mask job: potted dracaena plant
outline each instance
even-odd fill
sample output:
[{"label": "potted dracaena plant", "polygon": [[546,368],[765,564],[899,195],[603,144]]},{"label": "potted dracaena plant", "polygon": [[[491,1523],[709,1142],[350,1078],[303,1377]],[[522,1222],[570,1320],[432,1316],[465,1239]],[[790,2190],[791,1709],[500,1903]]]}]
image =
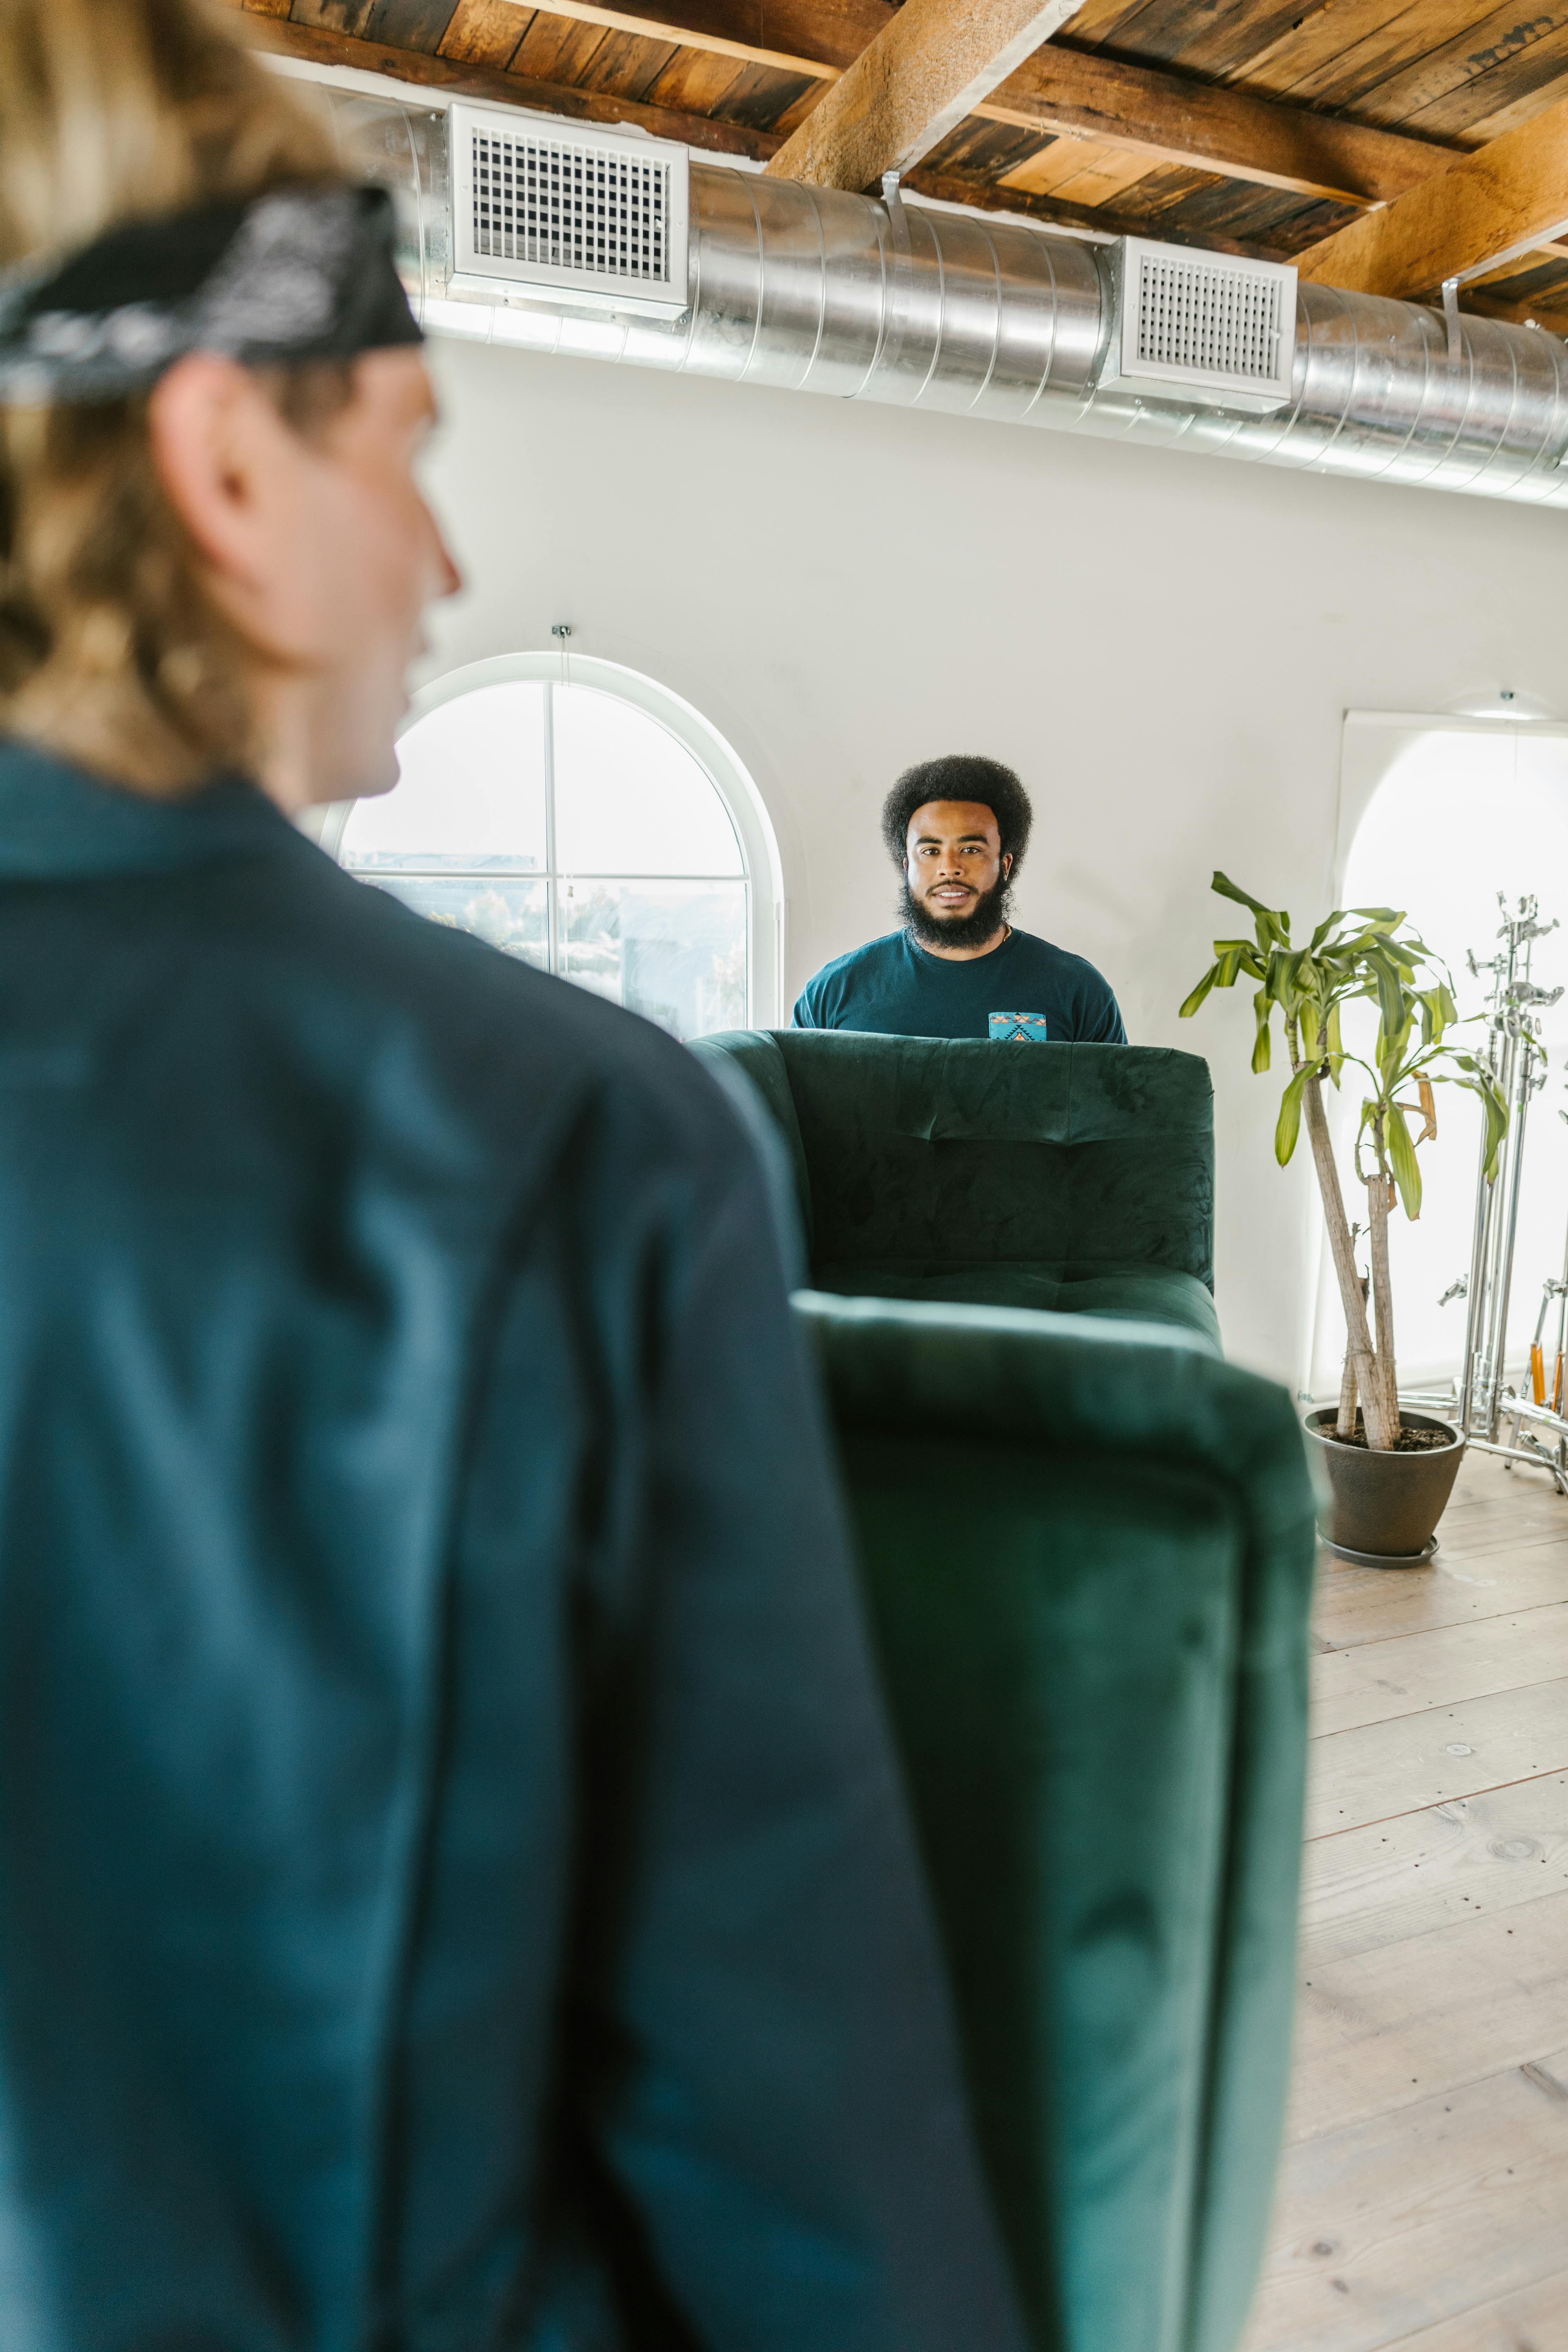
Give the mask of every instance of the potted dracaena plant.
[{"label": "potted dracaena plant", "polygon": [[[1311,1412],[1306,1423],[1328,1466],[1333,1507],[1323,1532],[1336,1549],[1381,1561],[1425,1557],[1456,1476],[1464,1439],[1450,1423],[1400,1408],[1389,1258],[1389,1220],[1396,1202],[1412,1221],[1419,1215],[1423,1186],[1416,1149],[1436,1135],[1435,1085],[1456,1083],[1479,1097],[1485,1122],[1487,1178],[1493,1179],[1508,1117],[1506,1105],[1485,1063],[1446,1040],[1458,1017],[1447,969],[1406,925],[1404,911],[1379,908],[1335,911],[1318,926],[1306,947],[1292,946],[1289,913],[1268,908],[1216,871],[1211,887],[1252,912],[1256,937],[1215,940],[1215,961],[1179,1010],[1189,1018],[1215,988],[1229,988],[1244,976],[1256,983],[1253,1072],[1270,1070],[1273,1019],[1278,1011],[1290,1067],[1274,1134],[1277,1161],[1288,1164],[1306,1125],[1348,1334],[1340,1405]],[[1330,1132],[1323,1083],[1339,1089],[1346,1066],[1360,1073],[1365,1088],[1354,1147],[1355,1173],[1365,1193],[1372,1316],[1349,1218]],[[1345,1049],[1342,1030],[1342,1008],[1358,999],[1376,1006],[1378,1026],[1369,1058]]]}]

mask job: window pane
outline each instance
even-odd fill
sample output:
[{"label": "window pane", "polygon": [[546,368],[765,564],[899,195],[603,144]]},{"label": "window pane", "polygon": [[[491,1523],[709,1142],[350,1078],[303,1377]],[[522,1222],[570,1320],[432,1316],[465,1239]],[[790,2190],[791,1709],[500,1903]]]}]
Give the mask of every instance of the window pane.
[{"label": "window pane", "polygon": [[542,969],[548,968],[547,904],[545,882],[508,882],[487,875],[458,877],[376,876],[368,878],[421,915],[449,927],[468,931],[487,942]]},{"label": "window pane", "polygon": [[675,737],[647,715],[614,697],[584,687],[560,686],[553,690],[553,717],[558,871],[620,874],[742,876],[744,869],[739,842],[721,795],[697,760]]},{"label": "window pane", "polygon": [[560,884],[563,968],[566,977],[657,1022],[682,1040],[745,1024],[747,1013],[746,969],[746,894],[744,883],[717,882],[697,885],[577,880]]},{"label": "window pane", "polygon": [[361,871],[453,868],[502,871],[542,871],[545,866],[544,688],[535,683],[510,683],[479,689],[441,706],[416,723],[398,742],[399,782],[392,793],[357,801],[346,823],[340,855],[343,865]]}]

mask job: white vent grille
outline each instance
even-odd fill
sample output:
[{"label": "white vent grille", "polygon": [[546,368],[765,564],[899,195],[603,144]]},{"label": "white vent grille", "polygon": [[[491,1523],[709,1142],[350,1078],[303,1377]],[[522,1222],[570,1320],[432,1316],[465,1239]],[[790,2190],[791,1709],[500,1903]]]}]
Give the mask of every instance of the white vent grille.
[{"label": "white vent grille", "polygon": [[1279,281],[1234,271],[1217,272],[1199,263],[1146,253],[1141,257],[1137,293],[1138,307],[1136,352],[1138,361],[1271,383],[1277,375],[1282,289]]},{"label": "white vent grille", "polygon": [[1210,395],[1218,404],[1254,411],[1277,409],[1288,398],[1294,342],[1296,272],[1289,266],[1197,252],[1135,238],[1123,241],[1120,271],[1121,333],[1112,353],[1121,362],[1101,377],[1101,385]]},{"label": "white vent grille", "polygon": [[450,108],[455,287],[493,292],[499,284],[610,308],[674,314],[687,304],[687,158],[685,149],[641,137],[589,130],[563,134],[515,110],[459,104]]}]

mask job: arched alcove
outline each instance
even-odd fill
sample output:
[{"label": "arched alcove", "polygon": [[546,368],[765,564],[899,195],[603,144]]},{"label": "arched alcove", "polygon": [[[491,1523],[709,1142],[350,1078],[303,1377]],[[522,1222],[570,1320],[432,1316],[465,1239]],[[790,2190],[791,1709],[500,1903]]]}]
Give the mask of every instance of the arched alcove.
[{"label": "arched alcove", "polygon": [[[1353,714],[1347,724],[1337,905],[1398,907],[1451,970],[1460,1014],[1480,1013],[1490,978],[1469,973],[1467,951],[1482,963],[1497,951],[1500,890],[1512,906],[1524,893],[1538,896],[1543,922],[1558,915],[1568,927],[1568,730],[1380,714]],[[1423,1213],[1415,1224],[1397,1213],[1390,1224],[1396,1351],[1405,1389],[1445,1379],[1458,1368],[1464,1339],[1464,1300],[1437,1303],[1469,1265],[1481,1116],[1474,1097],[1452,1085],[1436,1088],[1437,1137],[1421,1149]],[[1523,1360],[1541,1306],[1543,1281],[1563,1272],[1568,1194],[1568,997],[1542,1015],[1548,1076],[1531,1106],[1510,1321],[1510,1364]],[[1344,1325],[1327,1263],[1319,1282],[1310,1386],[1320,1395],[1337,1391]],[[1355,1069],[1347,1067],[1335,1120],[1342,1169],[1348,1175],[1360,1102]],[[1533,978],[1549,988],[1568,981],[1568,928],[1536,946]],[[1347,1022],[1347,1041],[1369,1050],[1376,1021],[1369,1006]],[[1456,1037],[1479,1051],[1486,1029],[1478,1019]],[[1362,1194],[1352,1196],[1351,1216],[1364,1217]]]}]

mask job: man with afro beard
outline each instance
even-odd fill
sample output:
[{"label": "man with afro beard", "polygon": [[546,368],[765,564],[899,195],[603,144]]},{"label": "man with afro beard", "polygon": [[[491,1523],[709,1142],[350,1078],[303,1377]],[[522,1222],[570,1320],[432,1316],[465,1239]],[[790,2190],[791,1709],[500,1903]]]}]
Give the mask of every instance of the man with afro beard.
[{"label": "man with afro beard", "polygon": [[1055,1042],[1127,1043],[1121,1013],[1109,983],[1089,962],[1009,923],[1009,898],[1033,824],[1031,804],[1016,774],[998,762],[977,756],[952,755],[909,769],[892,787],[882,810],[883,837],[902,878],[900,929],[833,961],[815,975],[794,1007],[795,1027],[1016,1043]]}]

